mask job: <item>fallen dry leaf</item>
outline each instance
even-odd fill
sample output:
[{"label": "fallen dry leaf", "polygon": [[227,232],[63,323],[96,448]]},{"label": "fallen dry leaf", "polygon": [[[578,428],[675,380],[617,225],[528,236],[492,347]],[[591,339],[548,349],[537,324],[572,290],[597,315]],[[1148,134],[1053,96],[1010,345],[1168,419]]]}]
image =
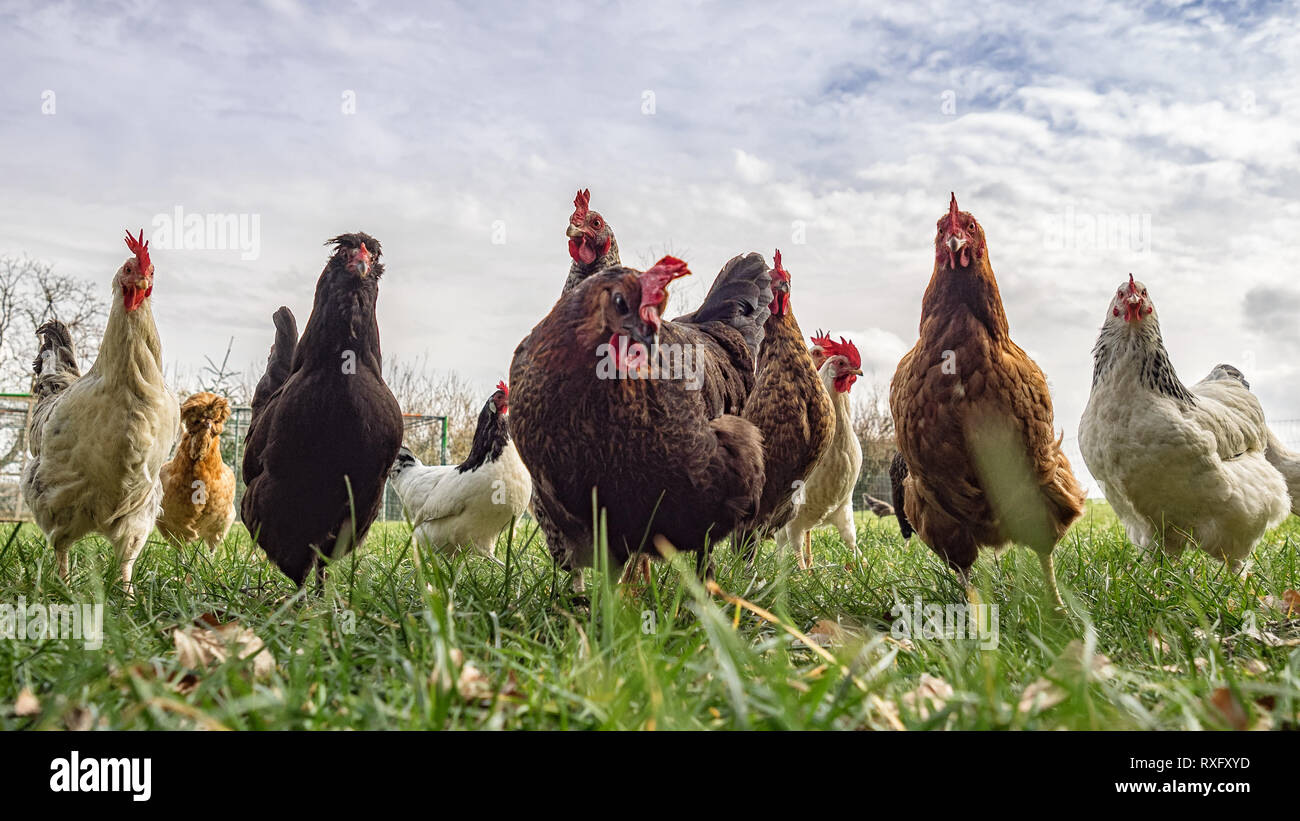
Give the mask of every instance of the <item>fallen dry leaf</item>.
[{"label": "fallen dry leaf", "polygon": [[1246,671],[1255,675],[1262,675],[1268,672],[1268,667],[1261,659],[1245,659],[1241,661],[1241,667]]},{"label": "fallen dry leaf", "polygon": [[1148,640],[1152,649],[1153,654],[1160,656],[1172,654],[1172,648],[1167,641],[1153,630],[1148,630]]},{"label": "fallen dry leaf", "polygon": [[903,695],[901,699],[901,703],[917,714],[923,719],[927,719],[930,715],[932,710],[937,712],[945,706],[948,699],[952,698],[954,691],[950,684],[943,679],[923,672],[916,689]]},{"label": "fallen dry leaf", "polygon": [[1030,713],[1048,709],[1062,702],[1068,694],[1059,682],[1073,680],[1083,675],[1089,680],[1102,681],[1114,676],[1114,667],[1106,656],[1100,653],[1093,653],[1089,659],[1086,672],[1083,664],[1084,646],[1082,640],[1076,639],[1070,642],[1049,668],[1045,677],[1039,678],[1026,687],[1018,704],[1018,712]]},{"label": "fallen dry leaf", "polygon": [[506,680],[498,692],[494,687],[490,679],[471,662],[466,662],[461,668],[461,672],[457,682],[457,691],[464,700],[469,701],[490,702],[496,694],[505,699],[519,696],[520,694],[516,677],[512,671],[508,673]]},{"label": "fallen dry leaf", "polygon": [[74,706],[67,711],[63,717],[64,724],[67,729],[72,731],[79,732],[89,731],[93,726],[94,718],[91,710],[85,707],[79,706]]},{"label": "fallen dry leaf", "polygon": [[1220,687],[1214,690],[1210,698],[1210,703],[1218,712],[1228,725],[1237,730],[1247,730],[1249,721],[1245,708],[1230,688]]},{"label": "fallen dry leaf", "polygon": [[[222,624],[214,614],[203,614],[195,625],[173,630],[172,637],[180,664],[194,672],[202,672],[219,666],[233,656],[242,660],[251,660],[253,677],[258,680],[268,679],[276,667],[275,659],[259,637],[250,629],[241,627],[237,620]],[[191,689],[197,682],[186,682],[187,676],[179,683],[183,687],[188,685]]]},{"label": "fallen dry leaf", "polygon": [[40,700],[34,695],[31,689],[25,687],[19,693],[13,707],[14,715],[22,717],[37,715],[41,712]]},{"label": "fallen dry leaf", "polygon": [[1280,597],[1269,595],[1261,597],[1261,602],[1266,606],[1282,613],[1287,618],[1300,617],[1300,592],[1293,589],[1286,589]]},{"label": "fallen dry leaf", "polygon": [[[836,647],[843,646],[850,635],[850,631],[838,622],[828,619],[821,619],[805,634],[811,639],[822,647]],[[803,643],[798,640],[794,640],[797,646]]]}]

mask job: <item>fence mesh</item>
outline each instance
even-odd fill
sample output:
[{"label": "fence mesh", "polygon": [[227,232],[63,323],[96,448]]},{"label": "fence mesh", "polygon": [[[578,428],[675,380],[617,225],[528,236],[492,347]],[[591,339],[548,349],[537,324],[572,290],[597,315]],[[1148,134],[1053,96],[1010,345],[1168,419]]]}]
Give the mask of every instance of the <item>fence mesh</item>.
[{"label": "fence mesh", "polygon": [[[23,501],[20,486],[22,472],[29,458],[27,431],[34,399],[28,394],[0,394],[0,521],[31,521],[31,516]],[[445,416],[418,414],[404,414],[404,442],[427,464],[446,464],[448,459],[447,420]],[[221,438],[222,459],[234,469],[237,485],[236,510],[245,491],[241,468],[244,442],[251,419],[251,407],[236,406],[225,426]],[[381,520],[402,520],[401,504],[390,484],[385,489],[385,500],[381,512]]]}]

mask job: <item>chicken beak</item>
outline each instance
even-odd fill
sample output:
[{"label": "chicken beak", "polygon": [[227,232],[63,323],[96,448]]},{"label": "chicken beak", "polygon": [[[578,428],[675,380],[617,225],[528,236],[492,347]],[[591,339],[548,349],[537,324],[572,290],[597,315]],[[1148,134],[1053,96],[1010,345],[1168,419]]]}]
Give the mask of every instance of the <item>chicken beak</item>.
[{"label": "chicken beak", "polygon": [[852,368],[847,371],[847,373],[857,376],[863,376],[864,372],[859,368]]},{"label": "chicken beak", "polygon": [[950,236],[947,242],[947,245],[951,253],[956,254],[965,244],[967,240],[963,237]]},{"label": "chicken beak", "polygon": [[566,236],[571,239],[577,239],[583,236],[583,230],[578,226],[576,226],[571,223],[566,229]]}]

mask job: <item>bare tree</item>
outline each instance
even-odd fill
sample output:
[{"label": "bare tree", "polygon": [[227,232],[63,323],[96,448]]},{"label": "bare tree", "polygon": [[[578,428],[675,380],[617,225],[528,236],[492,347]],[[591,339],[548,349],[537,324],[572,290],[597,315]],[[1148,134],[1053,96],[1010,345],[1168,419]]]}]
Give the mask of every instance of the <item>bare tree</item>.
[{"label": "bare tree", "polygon": [[[107,317],[107,303],[96,284],[55,271],[49,263],[23,256],[2,256],[0,260],[0,392],[22,394],[30,391],[33,376],[32,365],[37,349],[36,329],[47,319],[56,318],[68,326],[83,372],[95,358]],[[16,474],[26,447],[27,404],[24,399],[0,399],[0,485],[0,502],[5,510],[16,510],[17,491]]]},{"label": "bare tree", "polygon": [[35,331],[46,319],[60,319],[70,330],[77,355],[84,370],[93,362],[103,333],[108,311],[107,303],[94,283],[55,271],[49,263],[27,257],[0,256],[0,385],[8,392],[24,392],[31,387],[31,363],[36,351]]},{"label": "bare tree", "polygon": [[854,429],[863,451],[863,463],[854,492],[855,508],[865,492],[888,501],[888,468],[896,449],[894,425],[888,402],[888,392],[886,386],[876,383],[860,393],[854,405]]},{"label": "bare tree", "polygon": [[[427,368],[427,357],[411,361],[389,359],[385,364],[385,378],[405,414],[422,414],[447,417],[449,462],[454,464],[463,461],[469,454],[479,412],[490,395],[474,387],[472,382],[455,371],[435,371]],[[442,428],[436,424],[419,427],[408,427],[404,444],[426,463],[439,463]]]}]

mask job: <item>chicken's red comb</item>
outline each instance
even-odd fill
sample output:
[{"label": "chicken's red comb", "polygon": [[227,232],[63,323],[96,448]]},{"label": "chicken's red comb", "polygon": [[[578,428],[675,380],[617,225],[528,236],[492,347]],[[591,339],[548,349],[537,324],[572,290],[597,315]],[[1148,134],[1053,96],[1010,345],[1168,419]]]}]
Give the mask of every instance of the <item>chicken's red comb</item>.
[{"label": "chicken's red comb", "polygon": [[951,197],[950,202],[949,218],[955,225],[959,220],[959,209],[955,197],[955,192],[950,192]]},{"label": "chicken's red comb", "polygon": [[1134,277],[1132,273],[1129,274],[1129,294],[1135,294],[1137,291],[1136,285]]},{"label": "chicken's red comb", "polygon": [[504,381],[499,381],[496,387],[498,390],[502,392],[508,397],[509,393],[509,389],[507,385]]},{"label": "chicken's red comb", "polygon": [[590,194],[589,189],[584,189],[578,191],[574,201],[575,209],[573,217],[580,219],[584,218],[587,214],[589,209]]},{"label": "chicken's red comb", "polygon": [[639,277],[639,281],[641,289],[641,304],[643,308],[649,306],[657,306],[665,300],[667,295],[665,289],[670,281],[690,274],[687,264],[681,260],[671,256],[665,256]]},{"label": "chicken's red comb", "polygon": [[125,240],[129,249],[135,256],[137,261],[140,274],[143,275],[147,273],[151,263],[148,248],[149,243],[143,239],[143,229],[141,229],[139,238],[134,237],[127,229]]},{"label": "chicken's red comb", "polygon": [[782,259],[780,249],[774,251],[773,277],[778,280],[788,282],[790,278],[788,272],[782,267]]},{"label": "chicken's red comb", "polygon": [[829,358],[839,355],[844,355],[852,368],[861,368],[860,354],[854,343],[841,336],[839,343],[819,331],[819,335],[810,338],[814,345],[820,348]]}]

